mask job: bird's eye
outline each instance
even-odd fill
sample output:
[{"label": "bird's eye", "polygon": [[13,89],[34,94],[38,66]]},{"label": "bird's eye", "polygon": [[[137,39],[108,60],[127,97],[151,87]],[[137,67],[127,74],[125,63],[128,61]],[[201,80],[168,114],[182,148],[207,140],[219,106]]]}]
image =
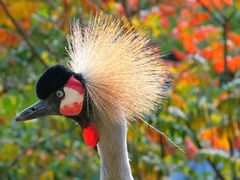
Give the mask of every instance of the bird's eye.
[{"label": "bird's eye", "polygon": [[58,90],[57,92],[56,90],[56,96],[60,98],[64,96],[64,92],[62,90]]}]

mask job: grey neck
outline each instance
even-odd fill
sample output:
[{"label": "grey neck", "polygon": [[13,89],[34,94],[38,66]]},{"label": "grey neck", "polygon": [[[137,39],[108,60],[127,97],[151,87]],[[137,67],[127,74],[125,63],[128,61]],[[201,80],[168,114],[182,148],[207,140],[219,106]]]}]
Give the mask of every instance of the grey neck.
[{"label": "grey neck", "polygon": [[95,121],[99,132],[99,136],[98,151],[100,156],[101,162],[101,170],[100,179],[103,180],[133,180],[131,173],[127,148],[127,122],[121,124],[109,122],[105,122]]}]

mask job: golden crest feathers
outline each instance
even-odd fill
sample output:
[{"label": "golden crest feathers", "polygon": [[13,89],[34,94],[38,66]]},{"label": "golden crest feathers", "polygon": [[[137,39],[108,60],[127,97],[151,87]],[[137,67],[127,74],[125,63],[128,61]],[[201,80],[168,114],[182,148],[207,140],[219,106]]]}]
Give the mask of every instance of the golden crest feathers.
[{"label": "golden crest feathers", "polygon": [[90,21],[89,27],[82,28],[79,23],[74,23],[73,26],[72,33],[67,41],[69,45],[67,49],[70,57],[69,65],[72,70],[77,73],[81,73],[86,82],[86,91],[93,102],[94,110],[103,114],[113,121],[122,121],[118,117],[118,112],[121,111],[128,120],[133,120],[137,118],[141,118],[146,114],[147,114],[160,102],[165,93],[164,86],[164,81],[166,78],[167,71],[160,61],[160,55],[154,53],[153,48],[149,46],[149,39],[140,32],[132,29],[126,31],[126,26],[120,26],[120,21],[114,19],[113,17],[104,15],[98,15]]}]

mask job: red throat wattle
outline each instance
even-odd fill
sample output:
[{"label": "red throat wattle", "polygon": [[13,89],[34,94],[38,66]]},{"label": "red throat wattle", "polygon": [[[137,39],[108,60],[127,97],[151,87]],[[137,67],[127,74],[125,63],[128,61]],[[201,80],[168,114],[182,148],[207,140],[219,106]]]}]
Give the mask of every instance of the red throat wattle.
[{"label": "red throat wattle", "polygon": [[96,146],[98,142],[99,138],[97,129],[94,124],[90,123],[89,124],[87,127],[83,128],[83,132],[82,132],[85,143],[90,147],[91,147],[91,148]]}]

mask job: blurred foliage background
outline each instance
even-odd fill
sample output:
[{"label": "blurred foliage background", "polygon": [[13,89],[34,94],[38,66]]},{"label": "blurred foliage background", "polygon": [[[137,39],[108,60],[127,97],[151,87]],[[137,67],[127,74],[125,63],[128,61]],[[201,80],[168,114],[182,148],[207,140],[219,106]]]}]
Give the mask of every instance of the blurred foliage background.
[{"label": "blurred foliage background", "polygon": [[24,0],[0,0],[0,175],[1,179],[99,179],[99,159],[96,151],[88,149],[82,140],[80,129],[74,122],[60,117],[50,117],[23,123],[15,123],[12,118],[21,110],[36,101],[35,92],[35,83],[39,76],[46,67],[58,63],[65,63],[68,58],[65,50],[66,42],[66,36],[70,31],[70,23],[74,18],[79,19],[83,25],[87,25],[90,16],[102,11],[117,17],[123,17],[123,23],[129,23],[136,28],[142,28],[151,40],[151,45],[159,47],[165,63],[173,73],[174,79],[167,98],[158,113],[153,114],[146,120],[164,133],[184,149],[185,154],[167,141],[165,137],[156,133],[146,126],[137,123],[130,127],[128,138],[132,170],[135,178],[140,180],[175,179],[240,179],[240,27],[240,0],[178,0],[174,1],[162,0],[68,0],[44,1],[36,0],[32,1]]}]

